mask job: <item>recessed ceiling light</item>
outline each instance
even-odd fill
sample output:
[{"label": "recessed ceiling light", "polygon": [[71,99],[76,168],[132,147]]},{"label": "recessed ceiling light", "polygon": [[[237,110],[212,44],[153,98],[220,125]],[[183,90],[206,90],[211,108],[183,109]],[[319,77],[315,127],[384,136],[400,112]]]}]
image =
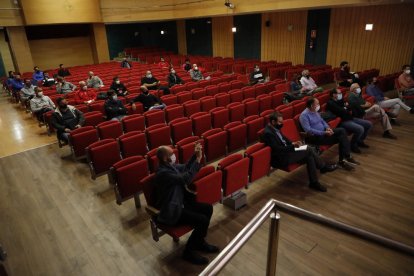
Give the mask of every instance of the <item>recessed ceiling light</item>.
[{"label": "recessed ceiling light", "polygon": [[367,31],[372,31],[373,29],[373,24],[366,24],[365,29]]}]

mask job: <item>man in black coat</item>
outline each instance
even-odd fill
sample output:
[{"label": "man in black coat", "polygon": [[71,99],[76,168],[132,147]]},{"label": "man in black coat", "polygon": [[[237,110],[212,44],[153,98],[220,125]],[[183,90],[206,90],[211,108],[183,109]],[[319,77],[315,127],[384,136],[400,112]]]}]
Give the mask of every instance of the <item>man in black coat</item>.
[{"label": "man in black coat", "polygon": [[57,131],[57,135],[58,139],[67,143],[69,134],[73,130],[81,127],[85,124],[85,120],[82,112],[77,109],[73,106],[67,104],[66,98],[57,98],[57,104],[58,106],[52,116],[51,121],[52,125]]},{"label": "man in black coat", "polygon": [[127,114],[127,110],[120,99],[119,101],[118,99],[115,91],[111,90],[110,89],[107,93],[107,95],[108,99],[106,101],[104,105],[105,113],[108,120],[116,120],[120,121]]},{"label": "man in black coat", "polygon": [[203,203],[196,202],[193,196],[189,194],[187,186],[191,184],[194,177],[201,167],[202,151],[201,145],[198,142],[195,146],[195,153],[188,162],[187,164],[176,164],[176,158],[171,148],[167,146],[162,146],[157,149],[157,156],[160,164],[156,174],[155,184],[156,202],[156,207],[161,210],[156,220],[160,223],[167,225],[187,224],[195,227],[187,242],[183,255],[184,259],[194,264],[204,265],[208,263],[208,259],[198,254],[196,250],[209,253],[214,253],[219,251],[218,247],[208,244],[205,240],[213,211],[212,205]]},{"label": "man in black coat", "polygon": [[318,182],[317,168],[322,173],[330,172],[335,170],[337,166],[333,164],[327,164],[320,158],[315,149],[309,146],[305,149],[296,151],[295,148],[298,148],[302,146],[302,142],[298,141],[292,142],[286,137],[280,131],[283,126],[283,118],[281,113],[275,112],[269,116],[269,123],[266,127],[262,138],[265,144],[271,148],[271,165],[275,168],[284,168],[291,164],[298,163],[306,163],[309,180],[309,187],[316,190],[324,192],[327,191],[326,187]]},{"label": "man in black coat", "polygon": [[170,69],[170,74],[168,75],[168,79],[169,87],[171,87],[175,85],[180,85],[184,84],[183,80],[177,75],[175,69],[173,68]]}]

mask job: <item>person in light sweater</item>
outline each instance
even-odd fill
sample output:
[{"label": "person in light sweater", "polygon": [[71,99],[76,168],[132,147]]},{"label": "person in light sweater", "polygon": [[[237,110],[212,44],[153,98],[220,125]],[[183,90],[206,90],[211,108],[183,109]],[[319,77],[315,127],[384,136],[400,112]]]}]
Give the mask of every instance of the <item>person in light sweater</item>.
[{"label": "person in light sweater", "polygon": [[311,76],[309,70],[305,69],[306,70],[303,70],[301,79],[300,80],[302,87],[305,91],[304,92],[308,95],[312,95],[316,93],[324,91],[322,87],[318,87],[317,85]]}]

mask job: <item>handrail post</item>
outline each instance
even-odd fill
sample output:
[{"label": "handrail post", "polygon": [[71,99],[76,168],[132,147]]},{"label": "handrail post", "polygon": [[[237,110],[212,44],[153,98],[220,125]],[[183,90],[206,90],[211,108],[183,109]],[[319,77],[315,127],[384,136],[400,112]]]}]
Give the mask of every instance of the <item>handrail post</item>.
[{"label": "handrail post", "polygon": [[266,275],[268,276],[272,276],[276,275],[277,256],[278,250],[279,230],[280,214],[277,212],[272,212],[270,215],[270,221],[269,236],[268,245],[267,262]]}]

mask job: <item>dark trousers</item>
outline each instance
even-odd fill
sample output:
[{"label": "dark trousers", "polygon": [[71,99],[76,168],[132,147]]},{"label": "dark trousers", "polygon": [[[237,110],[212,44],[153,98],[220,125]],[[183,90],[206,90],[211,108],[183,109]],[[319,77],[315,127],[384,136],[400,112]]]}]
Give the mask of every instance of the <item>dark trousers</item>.
[{"label": "dark trousers", "polygon": [[315,145],[330,145],[339,144],[339,160],[341,161],[345,158],[351,157],[350,156],[350,144],[348,139],[347,136],[346,130],[343,128],[335,128],[334,130],[333,128],[334,134],[330,136],[326,135],[322,136],[315,135],[307,137],[306,140],[307,143]]},{"label": "dark trousers", "polygon": [[212,205],[204,203],[192,202],[189,204],[185,204],[181,215],[178,223],[182,224],[186,224],[190,225],[194,227],[194,229],[186,244],[186,250],[193,250],[203,243],[206,236],[210,221],[213,211]]},{"label": "dark trousers", "polygon": [[358,147],[358,144],[363,142],[365,139],[369,131],[372,127],[372,123],[370,121],[358,118],[354,118],[351,120],[349,120],[341,122],[340,126],[353,134],[351,141],[351,147]]},{"label": "dark trousers", "polygon": [[36,116],[37,120],[43,123],[45,123],[43,115],[47,112],[51,111],[52,110],[54,109],[50,108],[42,108],[41,110],[34,112],[35,116]]},{"label": "dark trousers", "polygon": [[301,163],[306,163],[307,165],[307,171],[310,184],[311,183],[319,182],[318,181],[317,169],[322,169],[325,165],[324,161],[322,160],[313,147],[308,146],[307,150],[299,151],[292,152],[288,153],[286,157],[288,164]]}]

